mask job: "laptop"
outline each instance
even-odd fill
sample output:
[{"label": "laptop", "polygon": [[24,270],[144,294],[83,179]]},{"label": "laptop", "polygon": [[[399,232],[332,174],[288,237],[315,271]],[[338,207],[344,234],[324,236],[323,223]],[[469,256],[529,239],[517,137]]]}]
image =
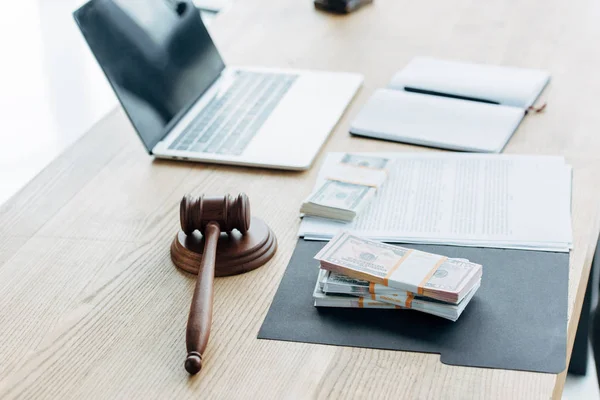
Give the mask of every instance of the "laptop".
[{"label": "laptop", "polygon": [[297,170],[308,169],[362,83],[360,74],[249,67],[242,68],[226,66],[208,32],[196,7],[190,2],[167,0],[92,0],[73,13],[74,17],[90,48],[104,72],[131,122],[149,153],[160,158]]}]

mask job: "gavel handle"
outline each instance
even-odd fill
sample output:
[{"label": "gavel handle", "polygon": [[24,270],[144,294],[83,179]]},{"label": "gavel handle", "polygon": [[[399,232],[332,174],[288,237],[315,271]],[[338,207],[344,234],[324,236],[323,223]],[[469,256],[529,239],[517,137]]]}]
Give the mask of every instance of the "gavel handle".
[{"label": "gavel handle", "polygon": [[206,348],[209,338],[212,318],[214,273],[216,256],[217,242],[221,233],[219,225],[215,222],[209,222],[204,231],[205,241],[204,248],[191,305],[188,321],[186,335],[186,344],[188,354],[185,363],[185,368],[189,373],[193,375],[199,372],[202,367],[202,355]]}]

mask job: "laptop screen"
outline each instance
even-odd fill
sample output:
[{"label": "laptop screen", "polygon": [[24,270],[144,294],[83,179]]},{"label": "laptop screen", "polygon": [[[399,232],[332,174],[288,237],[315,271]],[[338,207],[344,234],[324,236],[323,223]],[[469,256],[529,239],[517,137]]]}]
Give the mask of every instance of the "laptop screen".
[{"label": "laptop screen", "polygon": [[192,3],[173,0],[92,0],[73,14],[90,48],[104,71],[123,107],[149,152],[168,132],[172,127],[219,76],[225,65],[203,23],[199,12]]}]

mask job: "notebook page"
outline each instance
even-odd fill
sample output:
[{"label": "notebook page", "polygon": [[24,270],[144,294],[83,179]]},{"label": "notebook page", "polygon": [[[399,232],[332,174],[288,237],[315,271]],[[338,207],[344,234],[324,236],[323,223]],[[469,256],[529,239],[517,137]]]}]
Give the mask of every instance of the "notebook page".
[{"label": "notebook page", "polygon": [[551,77],[548,72],[540,70],[450,61],[423,57],[416,57],[403,69],[395,75],[389,85],[389,89],[402,90],[408,87],[482,99],[496,102],[500,104],[518,107],[525,109],[533,104]]},{"label": "notebook page", "polygon": [[495,153],[501,152],[524,116],[523,108],[485,103],[386,89],[379,89],[374,93],[351,123],[350,132],[354,134],[435,147],[464,151]]}]

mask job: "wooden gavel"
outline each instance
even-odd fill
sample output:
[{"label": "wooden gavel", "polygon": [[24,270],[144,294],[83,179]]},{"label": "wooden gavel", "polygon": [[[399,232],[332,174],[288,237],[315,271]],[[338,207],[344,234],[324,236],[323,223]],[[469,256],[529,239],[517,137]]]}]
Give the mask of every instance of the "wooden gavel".
[{"label": "wooden gavel", "polygon": [[182,200],[180,206],[180,218],[182,231],[189,237],[196,229],[204,235],[204,248],[198,269],[198,273],[188,319],[186,335],[187,357],[185,361],[185,369],[191,374],[197,374],[202,367],[202,356],[208,343],[212,319],[213,285],[217,252],[217,244],[222,232],[230,233],[233,229],[237,229],[242,235],[246,234],[250,227],[250,207],[248,197],[243,193],[234,198],[228,195],[216,197],[204,197],[194,198],[186,195]]},{"label": "wooden gavel", "polygon": [[186,335],[187,356],[184,368],[192,375],[198,373],[203,365],[203,355],[208,343],[212,319],[213,291],[214,278],[245,273],[260,267],[271,259],[277,248],[277,240],[273,232],[262,219],[250,216],[250,207],[248,197],[242,193],[236,197],[226,196],[210,197],[202,196],[198,198],[186,196],[182,199],[180,206],[180,219],[181,229],[174,238],[171,247],[171,259],[179,269],[198,275],[189,314]]}]

